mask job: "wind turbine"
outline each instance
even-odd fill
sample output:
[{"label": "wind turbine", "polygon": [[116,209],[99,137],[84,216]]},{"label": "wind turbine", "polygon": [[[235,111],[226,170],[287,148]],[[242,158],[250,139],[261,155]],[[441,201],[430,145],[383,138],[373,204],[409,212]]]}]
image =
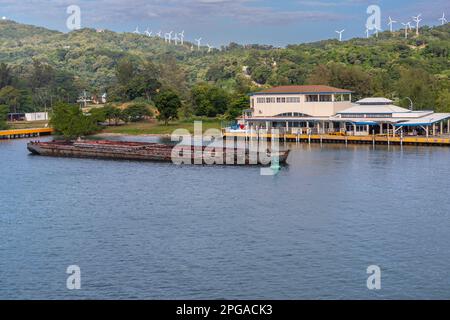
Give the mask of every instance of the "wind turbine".
[{"label": "wind turbine", "polygon": [[402,23],[403,27],[404,25],[405,35],[405,39],[408,39],[408,31],[411,26],[410,22],[406,23]]},{"label": "wind turbine", "polygon": [[342,39],[342,35],[345,30],[346,29],[342,29],[344,30],[338,31],[335,32],[339,34],[339,40],[341,43]]},{"label": "wind turbine", "polygon": [[170,32],[165,34],[165,42],[171,43],[173,31]]},{"label": "wind turbine", "polygon": [[389,22],[388,24],[390,28],[390,32],[393,33],[393,24],[398,22],[394,20],[389,16]]},{"label": "wind turbine", "polygon": [[174,39],[175,45],[178,45],[178,41],[181,39],[179,38],[177,33],[175,33],[175,35],[173,39]]},{"label": "wind turbine", "polygon": [[148,27],[147,30],[146,29],[145,34],[149,37],[151,37],[153,33],[152,31],[149,31]]},{"label": "wind turbine", "polygon": [[447,23],[448,21],[445,16],[445,11],[442,16],[443,17],[437,20],[441,21],[441,25],[443,25]]},{"label": "wind turbine", "polygon": [[162,36],[162,31],[160,30],[156,35],[161,38]]},{"label": "wind turbine", "polygon": [[195,39],[195,40],[197,43],[198,50],[200,50],[201,46],[201,42],[202,38],[198,38],[200,39]]},{"label": "wind turbine", "polygon": [[422,20],[421,18],[420,20],[421,14],[416,15],[418,16],[414,16],[412,17],[414,22],[416,22],[416,36],[419,36],[419,24]]},{"label": "wind turbine", "polygon": [[365,30],[366,34],[366,38],[369,38],[370,36],[370,30],[367,26],[366,28],[366,32]]},{"label": "wind turbine", "polygon": [[376,26],[375,27],[375,34],[378,39],[379,33],[379,31],[383,31],[381,29]]},{"label": "wind turbine", "polygon": [[184,44],[185,31],[184,30],[178,35],[180,35],[181,45],[185,45]]},{"label": "wind turbine", "polygon": [[140,34],[139,27],[136,27],[135,31],[132,32],[135,34]]},{"label": "wind turbine", "polygon": [[214,47],[209,45],[210,44],[207,44],[208,50],[207,52],[210,53]]}]

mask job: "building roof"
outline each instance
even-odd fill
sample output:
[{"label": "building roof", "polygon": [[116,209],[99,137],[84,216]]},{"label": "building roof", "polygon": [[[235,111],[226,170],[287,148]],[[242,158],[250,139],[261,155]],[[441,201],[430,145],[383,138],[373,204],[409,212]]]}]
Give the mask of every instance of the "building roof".
[{"label": "building roof", "polygon": [[373,97],[369,98],[365,98],[360,100],[355,103],[360,104],[378,105],[382,105],[385,104],[390,105],[394,102],[391,100],[386,98],[376,97]]},{"label": "building roof", "polygon": [[427,116],[412,120],[407,120],[409,121],[402,122],[396,125],[397,126],[401,127],[402,126],[420,126],[420,125],[424,126],[428,126],[441,121],[448,119],[450,119],[450,113],[432,113],[434,114],[427,115]]},{"label": "building roof", "polygon": [[353,106],[349,108],[339,112],[337,113],[340,114],[385,114],[400,113],[404,113],[411,112],[410,110],[396,106],[391,104],[387,105],[366,105],[354,104]]},{"label": "building roof", "polygon": [[281,86],[275,87],[258,92],[253,94],[257,95],[258,94],[297,94],[320,93],[345,93],[349,94],[353,91],[322,85],[303,85],[301,86]]}]

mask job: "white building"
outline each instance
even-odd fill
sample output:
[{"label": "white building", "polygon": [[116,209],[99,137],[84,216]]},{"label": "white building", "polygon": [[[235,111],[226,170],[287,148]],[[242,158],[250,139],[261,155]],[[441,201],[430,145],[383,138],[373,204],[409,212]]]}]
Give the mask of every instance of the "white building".
[{"label": "white building", "polygon": [[276,117],[292,114],[310,117],[328,117],[351,106],[351,91],[325,86],[283,86],[273,88],[256,93],[251,94],[251,102],[252,116],[257,117]]},{"label": "white building", "polygon": [[38,112],[34,113],[26,113],[25,116],[25,120],[29,122],[38,121],[45,121],[49,120],[48,113],[46,112]]},{"label": "white building", "polygon": [[394,135],[398,134],[413,135],[439,135],[448,134],[450,129],[450,113],[435,113],[431,111],[413,111],[393,105],[393,101],[383,98],[369,98],[363,99],[353,104],[351,102],[351,91],[325,86],[282,86],[256,93],[250,95],[251,106],[242,119],[245,125],[245,130],[268,130],[276,128],[285,133],[304,134],[335,134],[358,135],[383,134]]}]

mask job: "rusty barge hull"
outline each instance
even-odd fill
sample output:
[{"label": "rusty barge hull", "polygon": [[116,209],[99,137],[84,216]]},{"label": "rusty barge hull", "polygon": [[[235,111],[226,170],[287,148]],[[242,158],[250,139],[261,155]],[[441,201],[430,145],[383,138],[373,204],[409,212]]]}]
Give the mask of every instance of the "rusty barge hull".
[{"label": "rusty barge hull", "polygon": [[[57,157],[117,160],[140,161],[187,163],[202,165],[211,164],[204,157],[205,151],[205,147],[199,148],[192,146],[184,146],[173,153],[175,146],[153,143],[127,142],[105,141],[92,141],[70,142],[55,141],[53,142],[30,142],[27,146],[28,150],[33,154],[42,156]],[[249,151],[244,149],[224,149],[221,151],[216,151],[212,154],[215,159],[219,159],[218,163],[212,164],[227,165],[265,165],[258,155],[251,157]],[[278,163],[285,164],[289,154],[289,150],[278,153]],[[187,155],[183,156],[183,152],[187,152]],[[272,156],[269,152],[266,156]]]}]

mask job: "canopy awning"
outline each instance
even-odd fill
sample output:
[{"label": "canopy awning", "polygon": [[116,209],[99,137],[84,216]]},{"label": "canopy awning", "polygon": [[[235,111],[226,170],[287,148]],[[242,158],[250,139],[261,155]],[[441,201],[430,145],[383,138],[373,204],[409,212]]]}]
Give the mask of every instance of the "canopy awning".
[{"label": "canopy awning", "polygon": [[450,113],[435,113],[424,117],[420,118],[403,122],[401,122],[394,125],[397,127],[410,127],[425,126],[429,126],[434,124],[445,120],[450,119]]}]

